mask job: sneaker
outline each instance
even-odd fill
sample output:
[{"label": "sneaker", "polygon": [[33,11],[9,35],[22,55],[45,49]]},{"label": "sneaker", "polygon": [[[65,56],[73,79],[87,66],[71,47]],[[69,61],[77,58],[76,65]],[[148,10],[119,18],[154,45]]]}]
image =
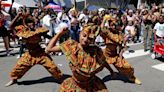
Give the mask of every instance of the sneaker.
[{"label": "sneaker", "polygon": [[149,49],[144,49],[144,52],[147,52],[148,50]]},{"label": "sneaker", "polygon": [[10,54],[11,56],[10,51],[6,51],[6,56],[10,56]]},{"label": "sneaker", "polygon": [[58,56],[61,56],[62,55],[61,51],[59,54],[58,52]]},{"label": "sneaker", "polygon": [[162,55],[162,58],[164,58],[164,55]]},{"label": "sneaker", "polygon": [[134,53],[136,51],[132,50],[129,50],[129,53]]},{"label": "sneaker", "polygon": [[141,43],[141,40],[138,40],[138,43]]},{"label": "sneaker", "polygon": [[7,56],[10,56],[12,54],[8,53],[7,52]]}]

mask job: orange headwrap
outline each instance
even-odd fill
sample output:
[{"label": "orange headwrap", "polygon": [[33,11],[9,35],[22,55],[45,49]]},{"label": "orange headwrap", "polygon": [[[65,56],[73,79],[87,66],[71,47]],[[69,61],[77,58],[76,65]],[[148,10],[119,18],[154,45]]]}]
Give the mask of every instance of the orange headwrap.
[{"label": "orange headwrap", "polygon": [[97,25],[95,25],[92,23],[85,25],[82,31],[88,32],[86,33],[89,34],[89,37],[95,39],[99,33],[99,30],[97,29],[99,29]]}]

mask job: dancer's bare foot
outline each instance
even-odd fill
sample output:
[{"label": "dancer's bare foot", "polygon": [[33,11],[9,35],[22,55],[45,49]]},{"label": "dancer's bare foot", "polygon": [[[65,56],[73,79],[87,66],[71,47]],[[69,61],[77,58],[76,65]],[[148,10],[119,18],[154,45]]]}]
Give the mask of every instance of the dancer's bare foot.
[{"label": "dancer's bare foot", "polygon": [[138,85],[141,85],[142,83],[139,79],[135,77],[136,78],[130,78],[129,80],[133,82]]},{"label": "dancer's bare foot", "polygon": [[135,80],[135,84],[141,85],[142,83],[137,77]]},{"label": "dancer's bare foot", "polygon": [[6,85],[5,83],[5,87],[11,86],[12,85],[18,82],[16,81],[18,80],[13,80],[9,81]]}]

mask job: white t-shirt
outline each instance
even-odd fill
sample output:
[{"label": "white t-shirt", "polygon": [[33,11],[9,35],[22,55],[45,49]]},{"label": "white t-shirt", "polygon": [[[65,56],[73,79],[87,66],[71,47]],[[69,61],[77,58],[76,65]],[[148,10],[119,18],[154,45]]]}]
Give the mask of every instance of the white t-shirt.
[{"label": "white t-shirt", "polygon": [[43,19],[43,26],[49,28],[50,28],[51,24],[50,21],[51,19],[50,14],[49,16],[48,14],[44,16]]},{"label": "white t-shirt", "polygon": [[55,32],[56,33],[58,33],[65,28],[69,28],[69,25],[66,23],[62,22],[56,27]]},{"label": "white t-shirt", "polygon": [[130,34],[134,35],[135,33],[135,27],[133,26],[126,26],[125,30],[125,34]]},{"label": "white t-shirt", "polygon": [[78,21],[80,21],[84,20],[86,24],[88,21],[88,16],[84,15],[86,14],[81,13],[78,18]]},{"label": "white t-shirt", "polygon": [[164,37],[164,22],[163,24],[157,23],[156,22],[154,29],[156,29],[156,35],[160,37]]},{"label": "white t-shirt", "polygon": [[62,14],[62,12],[59,12],[57,15],[57,23],[64,22],[68,24],[69,26],[70,24],[70,20],[68,16],[66,14]]},{"label": "white t-shirt", "polygon": [[134,14],[133,16],[129,17],[131,16],[127,16],[127,20],[129,21],[133,21],[135,17]]},{"label": "white t-shirt", "polygon": [[[59,25],[64,22],[64,24],[65,22],[68,26],[70,30],[71,24],[71,22],[68,16],[65,14],[62,15],[62,12],[59,12],[57,16],[57,20],[56,20],[58,25]],[[58,30],[58,27],[57,28]],[[56,30],[56,29],[55,28],[55,30]]]},{"label": "white t-shirt", "polygon": [[[50,19],[51,21],[51,16],[47,14],[47,16],[46,14],[43,18],[43,27],[46,27],[49,31],[47,34],[51,36],[52,36],[52,29]],[[48,43],[49,43],[50,40],[46,38],[45,42]]]}]

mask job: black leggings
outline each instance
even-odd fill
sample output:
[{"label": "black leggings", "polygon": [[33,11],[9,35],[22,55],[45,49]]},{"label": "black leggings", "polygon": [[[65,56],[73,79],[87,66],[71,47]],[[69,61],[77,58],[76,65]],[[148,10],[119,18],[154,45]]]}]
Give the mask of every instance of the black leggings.
[{"label": "black leggings", "polygon": [[0,38],[1,36],[4,37],[9,36],[9,32],[7,30],[3,25],[1,28],[0,26]]}]

